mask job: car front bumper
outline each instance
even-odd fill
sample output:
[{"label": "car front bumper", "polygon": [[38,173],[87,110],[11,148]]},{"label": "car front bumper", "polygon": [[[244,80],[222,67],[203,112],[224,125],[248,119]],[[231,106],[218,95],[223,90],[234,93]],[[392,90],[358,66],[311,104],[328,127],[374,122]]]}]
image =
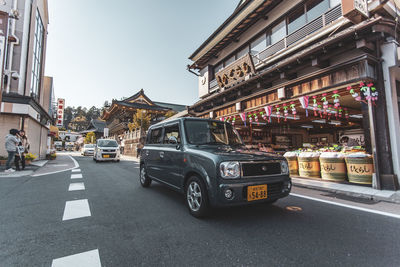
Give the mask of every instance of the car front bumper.
[{"label": "car front bumper", "polygon": [[[282,176],[263,178],[259,178],[255,180],[251,180],[241,179],[241,181],[231,182],[227,180],[226,182],[219,184],[216,195],[211,200],[213,206],[233,206],[251,204],[274,201],[275,200],[288,196],[291,190],[291,186],[292,186],[290,177],[285,175],[286,176]],[[267,197],[263,199],[248,201],[247,197],[248,187],[251,186],[255,186],[258,185],[267,185]],[[225,191],[229,189],[232,191],[232,197],[228,199],[225,195]]]}]

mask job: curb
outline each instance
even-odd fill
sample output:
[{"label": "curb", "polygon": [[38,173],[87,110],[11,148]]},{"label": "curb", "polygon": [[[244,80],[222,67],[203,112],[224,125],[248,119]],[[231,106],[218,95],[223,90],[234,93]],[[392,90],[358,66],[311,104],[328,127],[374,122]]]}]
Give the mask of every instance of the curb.
[{"label": "curb", "polygon": [[341,184],[332,182],[322,181],[310,180],[299,178],[291,178],[294,186],[312,189],[329,192],[360,198],[369,199],[379,201],[383,201],[400,204],[400,191],[379,190],[367,187],[359,186],[355,185]]}]

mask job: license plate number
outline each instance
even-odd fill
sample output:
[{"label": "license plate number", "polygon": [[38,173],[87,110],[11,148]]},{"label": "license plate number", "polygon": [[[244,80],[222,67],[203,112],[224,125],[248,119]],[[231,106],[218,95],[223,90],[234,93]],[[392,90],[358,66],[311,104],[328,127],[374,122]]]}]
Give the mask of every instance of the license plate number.
[{"label": "license plate number", "polygon": [[252,201],[256,200],[265,199],[267,198],[267,185],[258,185],[256,186],[248,186],[247,193],[247,201]]},{"label": "license plate number", "polygon": [[109,155],[103,155],[103,158],[109,158]]}]

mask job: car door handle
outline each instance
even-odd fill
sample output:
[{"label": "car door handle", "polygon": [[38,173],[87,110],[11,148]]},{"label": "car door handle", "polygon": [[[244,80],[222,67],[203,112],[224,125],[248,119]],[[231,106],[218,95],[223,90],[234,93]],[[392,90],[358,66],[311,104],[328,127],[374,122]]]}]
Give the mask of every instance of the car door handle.
[{"label": "car door handle", "polygon": [[164,157],[164,152],[160,152],[159,154],[161,159],[162,158]]}]

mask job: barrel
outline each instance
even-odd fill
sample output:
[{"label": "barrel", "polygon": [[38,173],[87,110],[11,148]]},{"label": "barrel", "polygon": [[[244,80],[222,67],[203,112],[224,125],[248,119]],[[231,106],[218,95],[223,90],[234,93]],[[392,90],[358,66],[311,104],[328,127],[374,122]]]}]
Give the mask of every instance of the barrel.
[{"label": "barrel", "polygon": [[299,175],[299,176],[309,178],[320,178],[320,168],[319,157],[298,157]]},{"label": "barrel", "polygon": [[287,159],[289,167],[289,171],[291,176],[298,176],[298,163],[297,156],[292,156],[290,157],[284,157]]},{"label": "barrel", "polygon": [[335,181],[339,182],[341,181],[345,181],[347,176],[346,175],[346,164],[344,158],[332,158],[320,157],[321,178],[324,180]]},{"label": "barrel", "polygon": [[374,172],[373,160],[372,157],[347,157],[345,158],[347,169],[347,174],[349,182],[353,183],[362,184],[372,184],[372,176]]}]

